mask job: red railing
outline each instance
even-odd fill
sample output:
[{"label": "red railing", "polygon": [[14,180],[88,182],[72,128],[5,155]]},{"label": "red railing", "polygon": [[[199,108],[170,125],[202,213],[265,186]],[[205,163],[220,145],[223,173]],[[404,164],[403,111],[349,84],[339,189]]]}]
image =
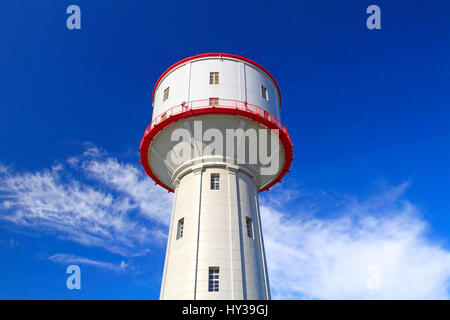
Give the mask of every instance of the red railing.
[{"label": "red railing", "polygon": [[150,131],[155,126],[161,122],[168,118],[176,115],[182,113],[192,110],[192,111],[201,109],[217,107],[220,108],[228,108],[231,110],[240,110],[258,115],[276,125],[277,128],[285,132],[287,132],[286,128],[282,124],[273,114],[269,112],[258,106],[244,102],[236,100],[226,99],[214,99],[210,99],[196,100],[180,104],[171,108],[154,118],[148,128]]},{"label": "red railing", "polygon": [[146,129],[139,148],[141,152],[141,162],[147,174],[158,184],[165,188],[170,192],[174,192],[172,188],[161,181],[158,178],[153,172],[149,164],[149,156],[148,151],[151,141],[162,129],[175,121],[197,115],[213,113],[233,114],[254,120],[271,129],[279,129],[279,137],[284,147],[285,155],[285,162],[281,172],[269,183],[259,190],[259,192],[267,190],[276,183],[280,182],[282,177],[287,173],[293,160],[292,143],[286,128],[282,124],[273,114],[255,105],[240,101],[228,99],[216,99],[214,98],[187,102],[171,108],[154,118],[151,123]]}]

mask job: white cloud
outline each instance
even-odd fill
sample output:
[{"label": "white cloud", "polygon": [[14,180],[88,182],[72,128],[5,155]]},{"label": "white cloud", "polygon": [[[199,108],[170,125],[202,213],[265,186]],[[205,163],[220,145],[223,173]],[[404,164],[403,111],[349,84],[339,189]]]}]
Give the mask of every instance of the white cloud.
[{"label": "white cloud", "polygon": [[[54,234],[61,238],[70,240],[88,246],[98,246],[115,253],[123,255],[133,255],[145,253],[155,240],[158,244],[167,236],[165,230],[169,222],[172,197],[158,187],[154,186],[141,168],[127,164],[120,163],[117,159],[104,157],[104,153],[92,146],[80,157],[69,158],[69,167],[59,164],[51,169],[32,173],[12,173],[10,169],[0,166],[0,208],[2,212],[0,219],[22,228],[36,229],[42,232]],[[76,175],[81,175],[80,179],[74,179]]]},{"label": "white cloud", "polygon": [[59,253],[60,254],[55,254],[49,257],[48,259],[55,262],[67,265],[71,264],[80,265],[87,265],[116,272],[125,272],[129,268],[129,264],[122,260],[119,264],[115,264],[108,262],[94,260],[74,255],[73,254]]},{"label": "white cloud", "polygon": [[332,208],[331,217],[317,217],[314,213],[301,211],[294,215],[288,208],[275,208],[266,201],[261,207],[262,222],[268,261],[270,282],[273,298],[282,299],[449,299],[450,252],[437,244],[432,243],[426,236],[428,225],[414,206],[401,198],[408,184],[404,184],[364,201],[358,201],[350,197],[344,197],[335,201],[341,205]]},{"label": "white cloud", "polygon": [[[450,267],[450,252],[441,245],[431,242],[428,236],[429,227],[417,208],[403,198],[408,182],[362,201],[352,197],[305,190],[299,185],[289,189],[279,185],[261,197],[261,210],[271,287],[273,298],[284,299],[391,299],[395,298],[410,299],[449,299]],[[69,158],[66,164],[59,164],[50,169],[32,173],[16,173],[0,164],[0,219],[18,228],[50,234],[88,246],[97,246],[124,256],[143,254],[153,246],[164,247],[172,202],[172,196],[152,182],[138,165],[123,163],[92,145],[80,156]],[[54,262],[91,265],[117,271],[131,268],[124,262],[116,264],[61,253],[49,257]]]},{"label": "white cloud", "polygon": [[133,165],[120,163],[114,158],[107,158],[100,161],[95,158],[88,159],[84,158],[81,165],[87,175],[100,182],[109,186],[115,190],[127,196],[136,206],[140,213],[149,219],[154,220],[163,224],[168,225],[170,221],[170,206],[168,206],[172,200],[172,196],[166,191],[159,186],[155,186],[151,179],[144,174],[144,169]]}]

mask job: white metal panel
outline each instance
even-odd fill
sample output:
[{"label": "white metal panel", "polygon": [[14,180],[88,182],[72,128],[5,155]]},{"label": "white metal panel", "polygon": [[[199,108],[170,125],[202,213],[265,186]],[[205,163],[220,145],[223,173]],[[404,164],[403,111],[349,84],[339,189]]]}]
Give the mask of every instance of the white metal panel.
[{"label": "white metal panel", "polygon": [[[240,99],[239,90],[239,63],[233,60],[219,59],[206,59],[204,60],[199,60],[192,62],[192,83],[190,92],[191,98],[193,101],[197,100],[208,99],[212,97],[217,97],[221,99],[227,99],[238,100]],[[210,72],[219,72],[219,84],[210,84],[209,80],[210,78]]]},{"label": "white metal panel", "polygon": [[[278,91],[275,85],[268,75],[250,63],[230,58],[209,57],[187,62],[177,67],[169,72],[159,84],[155,92],[153,119],[169,109],[184,102],[200,100],[205,100],[210,98],[229,99],[247,102],[258,106],[280,118],[280,110]],[[210,72],[219,72],[219,84],[209,84]],[[268,89],[268,100],[263,98],[261,92],[261,84]],[[169,98],[165,101],[163,101],[164,90],[170,86],[170,91]]]},{"label": "white metal panel", "polygon": [[[271,79],[267,77],[264,73],[255,67],[246,63],[245,70],[247,93],[247,97],[248,103],[256,105],[273,114],[279,119],[279,99],[278,92],[276,88]],[[263,97],[261,91],[261,85],[267,88],[268,92],[268,101]]]},{"label": "white metal panel", "polygon": [[[160,83],[158,88],[155,93],[155,97],[153,113],[153,118],[154,118],[171,108],[177,105],[180,105],[183,101],[188,102],[189,76],[189,62],[171,71],[171,73],[163,79]],[[164,90],[169,87],[169,96],[167,100],[163,102]]]}]

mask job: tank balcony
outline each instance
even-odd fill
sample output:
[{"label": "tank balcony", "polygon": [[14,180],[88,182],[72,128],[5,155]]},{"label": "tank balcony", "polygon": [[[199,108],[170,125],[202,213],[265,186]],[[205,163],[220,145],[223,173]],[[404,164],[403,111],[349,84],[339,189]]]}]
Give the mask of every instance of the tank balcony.
[{"label": "tank balcony", "polygon": [[279,175],[270,183],[260,190],[260,192],[267,190],[275,184],[281,181],[281,178],[288,172],[293,159],[292,149],[293,147],[291,139],[285,126],[271,113],[256,105],[241,101],[229,99],[223,99],[211,98],[186,102],[168,109],[154,118],[146,129],[140,144],[139,150],[141,153],[141,162],[147,174],[159,185],[165,188],[170,192],[174,192],[172,188],[161,181],[155,174],[150,167],[149,162],[149,147],[154,137],[163,129],[175,122],[179,120],[195,116],[209,114],[223,114],[234,115],[249,119],[257,122],[268,129],[278,129],[278,136],[283,145],[285,153],[285,163]]}]

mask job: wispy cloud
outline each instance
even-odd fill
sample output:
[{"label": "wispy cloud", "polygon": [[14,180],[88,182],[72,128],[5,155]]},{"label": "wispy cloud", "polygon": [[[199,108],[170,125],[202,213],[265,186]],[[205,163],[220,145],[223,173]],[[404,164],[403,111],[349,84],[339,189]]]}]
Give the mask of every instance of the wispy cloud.
[{"label": "wispy cloud", "polygon": [[[311,192],[301,186],[287,187],[283,184],[261,196],[261,210],[272,294],[275,299],[354,299],[429,298],[449,299],[450,251],[428,239],[429,226],[418,209],[403,197],[409,183],[405,183],[395,187],[386,188],[378,194],[363,200],[347,195],[330,194],[324,191]],[[120,161],[89,144],[85,152],[49,169],[36,172],[16,173],[10,168],[0,165],[0,220],[16,228],[45,233],[88,246],[96,246],[127,257],[146,253],[153,246],[164,247],[172,203],[172,196],[152,183],[140,167]],[[123,261],[119,264],[89,259],[61,252],[48,258],[59,263],[84,264],[115,271],[127,270],[131,267]],[[374,287],[369,285],[375,274],[379,283]]]},{"label": "wispy cloud", "polygon": [[11,238],[7,241],[0,239],[0,244],[2,245],[6,244],[4,245],[9,245],[9,247],[13,248],[18,246],[19,244],[19,242],[13,238]]},{"label": "wispy cloud", "polygon": [[165,231],[169,222],[172,197],[159,188],[155,187],[141,169],[129,164],[120,163],[117,159],[108,157],[100,149],[90,146],[82,156],[69,158],[68,164],[61,163],[48,170],[30,173],[15,173],[2,165],[0,172],[0,208],[2,212],[0,219],[18,227],[31,229],[50,234],[88,246],[97,246],[125,256],[146,253],[153,242],[157,243],[166,238]]},{"label": "wispy cloud", "polygon": [[[286,206],[275,207],[264,201],[261,208],[271,287],[274,298],[283,299],[448,299],[450,278],[450,252],[427,238],[428,225],[416,207],[401,197],[409,184],[402,184],[363,201],[348,197],[335,198],[339,206],[330,205],[330,218],[321,218],[301,208],[295,213]],[[322,207],[321,211],[327,210]]]},{"label": "wispy cloud", "polygon": [[59,253],[60,254],[55,254],[49,257],[48,260],[66,265],[72,264],[81,265],[86,265],[91,266],[110,271],[119,272],[125,272],[130,266],[124,260],[117,264],[113,264],[113,263],[95,260],[90,259],[74,255],[73,254]]},{"label": "wispy cloud", "polygon": [[94,147],[90,147],[80,158],[70,158],[69,161],[72,167],[82,169],[87,176],[123,195],[137,209],[140,214],[153,221],[168,225],[170,220],[170,204],[172,200],[172,196],[158,186],[155,186],[151,179],[145,175],[143,168],[139,166],[121,163],[115,158],[111,157],[101,157],[101,151]]}]

